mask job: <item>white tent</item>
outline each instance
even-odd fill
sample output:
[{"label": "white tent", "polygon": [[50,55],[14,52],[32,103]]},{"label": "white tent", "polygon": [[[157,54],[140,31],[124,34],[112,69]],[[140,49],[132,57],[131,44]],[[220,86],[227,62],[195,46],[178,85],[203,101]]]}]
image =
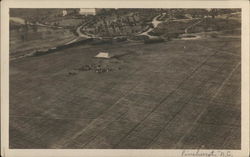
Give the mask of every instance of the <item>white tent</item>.
[{"label": "white tent", "polygon": [[100,58],[111,58],[111,57],[108,52],[102,52],[98,53],[95,57]]}]

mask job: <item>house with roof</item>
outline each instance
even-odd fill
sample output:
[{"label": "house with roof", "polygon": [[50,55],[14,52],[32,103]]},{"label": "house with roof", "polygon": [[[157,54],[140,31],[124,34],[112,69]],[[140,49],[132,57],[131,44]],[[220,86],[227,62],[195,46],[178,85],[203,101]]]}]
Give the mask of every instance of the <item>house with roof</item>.
[{"label": "house with roof", "polygon": [[86,15],[84,16],[89,15],[96,15],[96,9],[94,8],[80,8],[79,14],[82,15]]}]

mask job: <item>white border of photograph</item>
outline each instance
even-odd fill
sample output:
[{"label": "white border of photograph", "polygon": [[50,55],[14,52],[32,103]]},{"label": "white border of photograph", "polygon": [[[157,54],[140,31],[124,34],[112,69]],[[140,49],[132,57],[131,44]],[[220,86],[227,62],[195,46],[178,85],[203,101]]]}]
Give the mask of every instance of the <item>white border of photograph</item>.
[{"label": "white border of photograph", "polygon": [[[208,157],[210,154],[210,157],[245,157],[249,156],[249,2],[247,1],[155,1],[151,0],[143,1],[124,1],[112,0],[106,1],[104,0],[100,1],[96,0],[92,1],[81,1],[59,0],[50,1],[48,0],[39,1],[35,0],[8,0],[10,1],[3,0],[1,6],[1,126],[1,154],[5,157],[43,157],[48,156],[52,157],[81,156],[95,157],[95,156],[118,157],[143,157],[141,156],[150,157],[165,157],[169,156],[173,157],[182,156],[186,157],[190,156],[203,157],[201,156]],[[186,150],[178,149],[9,149],[9,74],[9,8],[242,8],[242,17],[241,60],[242,79],[241,90],[241,120],[241,150],[203,150],[190,149]]]}]

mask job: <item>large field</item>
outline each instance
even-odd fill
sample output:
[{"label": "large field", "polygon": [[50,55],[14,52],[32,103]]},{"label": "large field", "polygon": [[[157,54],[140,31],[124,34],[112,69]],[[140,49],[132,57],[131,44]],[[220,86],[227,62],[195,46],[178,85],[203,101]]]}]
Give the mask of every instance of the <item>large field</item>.
[{"label": "large field", "polygon": [[[241,55],[240,38],[235,36],[222,35],[215,38],[205,37],[193,40],[175,40],[153,44],[148,44],[128,42],[118,44],[90,45],[84,45],[62,50],[52,54],[18,59],[10,62],[10,148],[129,148],[133,149],[150,148],[161,148],[168,149],[177,148],[234,149],[240,149],[241,137]],[[78,70],[81,66],[93,64],[112,67],[112,71],[101,73]],[[110,59],[98,59],[93,57],[101,51],[106,51],[118,56]]]},{"label": "large field", "polygon": [[[37,31],[30,30],[25,33],[21,31],[15,30],[10,31],[10,39],[11,37],[10,46],[10,57],[13,58],[19,56],[21,56],[39,50],[45,49],[45,50],[68,42],[76,38],[72,32],[68,30],[62,29],[55,29],[44,27],[39,27],[38,26]],[[25,34],[25,39],[21,39],[23,38]]]}]

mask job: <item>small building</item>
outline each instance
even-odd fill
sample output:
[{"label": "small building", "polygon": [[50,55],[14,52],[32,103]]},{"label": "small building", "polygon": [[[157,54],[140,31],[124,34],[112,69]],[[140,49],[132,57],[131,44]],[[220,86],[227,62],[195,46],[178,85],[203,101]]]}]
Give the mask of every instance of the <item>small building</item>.
[{"label": "small building", "polygon": [[62,16],[66,16],[67,14],[67,10],[63,10],[62,12]]},{"label": "small building", "polygon": [[84,16],[89,15],[96,15],[96,9],[94,8],[80,8],[79,14],[82,15],[86,15]]}]

